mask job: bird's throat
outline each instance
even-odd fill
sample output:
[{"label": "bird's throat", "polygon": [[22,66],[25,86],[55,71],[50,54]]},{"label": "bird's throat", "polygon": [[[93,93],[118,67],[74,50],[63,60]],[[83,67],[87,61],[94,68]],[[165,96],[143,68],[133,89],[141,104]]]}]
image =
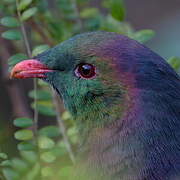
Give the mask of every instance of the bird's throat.
[{"label": "bird's throat", "polygon": [[[133,115],[134,108],[136,108],[136,104],[128,104],[127,99],[125,100],[121,96],[114,98],[112,96],[112,101],[106,102],[96,98],[97,103],[93,106],[86,109],[86,107],[82,108],[80,112],[79,110],[75,119],[77,123],[77,127],[79,128],[81,142],[80,147],[80,152],[79,154],[80,160],[83,165],[89,171],[92,167],[92,171],[96,171],[95,174],[103,173],[107,175],[107,168],[113,169],[108,172],[117,173],[113,171],[119,171],[122,175],[127,174],[129,169],[125,167],[134,165],[133,161],[135,161],[133,156],[134,156],[129,147],[131,147],[130,143],[137,147],[140,146],[136,140],[136,132],[135,132],[127,127],[131,120],[132,119],[127,116],[131,116],[131,112]],[[134,166],[132,171],[136,171],[136,167]],[[113,174],[109,174],[109,178]],[[135,159],[139,162],[141,160]],[[131,111],[129,114],[129,110]],[[132,137],[131,132],[133,135]],[[133,100],[130,101],[133,102]],[[105,177],[102,178],[105,179]]]},{"label": "bird's throat", "polygon": [[123,106],[123,99],[120,95],[115,97],[108,97],[108,101],[106,101],[106,97],[97,97],[92,100],[86,101],[86,104],[83,105],[79,108],[74,117],[77,124],[78,129],[81,135],[85,141],[93,132],[97,132],[103,130],[103,129],[116,124],[120,119],[122,117],[125,110],[125,106]]}]

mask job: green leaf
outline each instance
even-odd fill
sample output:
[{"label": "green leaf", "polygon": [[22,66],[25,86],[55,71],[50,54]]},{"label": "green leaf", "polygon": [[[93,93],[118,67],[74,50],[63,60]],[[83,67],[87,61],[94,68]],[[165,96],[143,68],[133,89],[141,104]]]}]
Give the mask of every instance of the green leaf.
[{"label": "green leaf", "polygon": [[78,132],[77,133],[77,128],[76,127],[72,127],[68,129],[67,134],[69,136],[73,136],[77,134]]},{"label": "green leaf", "polygon": [[0,153],[0,159],[7,159],[8,157],[6,156],[8,155],[4,153]]},{"label": "green leaf", "polygon": [[31,4],[33,0],[21,0],[19,4],[18,5],[18,10],[21,11],[25,9]]},{"label": "green leaf", "polygon": [[180,68],[180,57],[171,57],[168,61],[168,62],[177,72]]},{"label": "green leaf", "polygon": [[9,160],[6,160],[2,161],[0,165],[3,166],[11,166],[12,164],[13,163]]},{"label": "green leaf", "polygon": [[50,177],[54,175],[54,173],[51,167],[44,167],[41,169],[41,173],[43,177]]},{"label": "green leaf", "polygon": [[46,152],[42,153],[40,157],[44,162],[49,163],[53,163],[51,162],[55,161],[56,158],[52,152]]},{"label": "green leaf", "polygon": [[50,125],[52,126],[47,126],[40,129],[38,133],[39,133],[39,135],[43,136],[52,137],[56,137],[60,135],[59,128],[55,126]]},{"label": "green leaf", "polygon": [[37,152],[33,151],[22,151],[20,152],[22,157],[28,162],[31,164],[35,164],[33,163],[37,162],[38,158]]},{"label": "green leaf", "polygon": [[17,172],[14,170],[10,168],[4,168],[2,171],[4,176],[6,179],[7,180],[18,180],[19,177]]},{"label": "green leaf", "polygon": [[32,54],[32,56],[36,56],[41,53],[49,49],[50,47],[47,45],[41,45],[37,46],[33,49]]},{"label": "green leaf", "polygon": [[[57,144],[58,149],[59,147],[59,151],[57,151],[57,153],[55,152],[53,153],[59,154],[58,153],[59,153],[62,157],[64,154],[67,154],[67,147],[65,143],[63,143],[65,142],[61,140],[61,142],[60,140]],[[56,150],[55,147],[54,149]]]},{"label": "green leaf", "polygon": [[21,140],[29,140],[33,138],[33,132],[32,131],[27,129],[23,129],[23,130],[16,131],[14,135],[16,139]]},{"label": "green leaf", "polygon": [[73,173],[73,166],[66,166],[68,167],[61,168],[59,172],[58,171],[58,176],[59,176],[64,179],[65,178],[69,177],[69,173],[70,175],[72,171]]},{"label": "green leaf", "polygon": [[33,125],[33,120],[29,118],[18,118],[14,120],[13,123],[15,126],[23,128],[29,127]]},{"label": "green leaf", "polygon": [[5,3],[11,3],[15,2],[15,0],[4,0]]},{"label": "green leaf", "polygon": [[25,141],[27,142],[22,142],[18,144],[17,148],[19,149],[17,150],[24,151],[28,151],[36,149],[35,148],[35,146],[33,142],[29,142]]},{"label": "green leaf", "polygon": [[124,1],[122,0],[111,0],[107,3],[109,4],[108,7],[110,9],[112,17],[116,19],[116,20],[123,21],[125,17],[125,12],[126,14],[125,10]]},{"label": "green leaf", "polygon": [[20,25],[17,19],[13,17],[5,17],[3,18],[2,18],[0,22],[1,22],[2,25],[9,27],[16,27],[20,26]]},{"label": "green leaf", "polygon": [[99,12],[97,8],[86,8],[84,9],[80,12],[80,16],[83,18],[91,18],[97,16]]},{"label": "green leaf", "polygon": [[12,56],[8,59],[8,64],[9,66],[13,66],[19,62],[28,58],[27,57],[25,54],[19,53],[17,54],[16,54]]},{"label": "green leaf", "polygon": [[117,21],[119,20],[114,19],[111,15],[108,15],[104,18],[102,18],[101,23],[101,28],[99,29],[107,31],[114,32],[121,34],[127,35],[132,34],[132,32],[134,33],[132,28],[129,23],[123,22],[124,23]]},{"label": "green leaf", "polygon": [[[53,108],[51,107],[46,106],[44,105],[38,104],[37,107],[38,112],[41,114],[49,116],[55,116],[56,114]],[[34,105],[33,106],[34,108]]]},{"label": "green leaf", "polygon": [[53,140],[50,138],[43,136],[41,136],[40,138],[39,136],[38,143],[39,148],[44,149],[49,149],[53,148],[55,144]]},{"label": "green leaf", "polygon": [[72,143],[72,144],[76,144],[78,141],[78,134],[77,136],[78,132],[77,134],[77,128],[76,127],[72,127],[68,129],[67,134],[69,136],[70,140]]},{"label": "green leaf", "polygon": [[62,113],[62,119],[64,120],[68,120],[72,118],[72,117],[69,111],[66,111]]},{"label": "green leaf", "polygon": [[[51,101],[49,100],[39,100],[38,99],[37,104],[40,105],[48,107],[53,108],[53,105]],[[34,106],[34,105],[33,104],[33,106]]]},{"label": "green leaf", "polygon": [[39,180],[40,179],[39,175],[40,173],[41,167],[38,161],[32,168],[31,171],[29,171],[25,179],[26,180]]},{"label": "green leaf", "polygon": [[38,85],[43,86],[49,86],[48,83],[40,79],[38,79]]},{"label": "green leaf", "polygon": [[132,38],[140,42],[140,43],[144,43],[148,41],[154,37],[155,33],[154,31],[150,30],[143,30],[139,31],[133,34]]},{"label": "green leaf", "polygon": [[[36,92],[33,90],[29,92],[28,96],[34,99],[35,99],[35,96],[37,100],[51,100],[52,98],[51,94],[50,93],[50,92],[43,90],[37,90]],[[37,97],[35,95],[36,93]]]},{"label": "green leaf", "polygon": [[17,30],[9,30],[4,32],[0,35],[4,38],[10,40],[20,40],[22,37],[21,32]]},{"label": "green leaf", "polygon": [[37,9],[38,8],[34,7],[32,8],[31,8],[23,12],[21,17],[22,21],[26,21],[27,20],[36,14],[37,10]]},{"label": "green leaf", "polygon": [[15,168],[16,172],[18,171],[19,172],[23,172],[28,169],[28,165],[27,162],[23,161],[23,160],[18,158],[14,158],[13,160],[12,158],[12,166],[14,170]]}]

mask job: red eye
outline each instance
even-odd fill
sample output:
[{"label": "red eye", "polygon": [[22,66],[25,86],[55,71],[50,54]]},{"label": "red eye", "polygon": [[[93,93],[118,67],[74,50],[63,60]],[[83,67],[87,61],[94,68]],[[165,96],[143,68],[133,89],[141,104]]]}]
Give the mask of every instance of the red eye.
[{"label": "red eye", "polygon": [[95,77],[96,73],[96,71],[95,66],[94,66],[90,64],[79,64],[76,69],[75,71],[75,75],[78,77],[85,79],[90,79]]}]

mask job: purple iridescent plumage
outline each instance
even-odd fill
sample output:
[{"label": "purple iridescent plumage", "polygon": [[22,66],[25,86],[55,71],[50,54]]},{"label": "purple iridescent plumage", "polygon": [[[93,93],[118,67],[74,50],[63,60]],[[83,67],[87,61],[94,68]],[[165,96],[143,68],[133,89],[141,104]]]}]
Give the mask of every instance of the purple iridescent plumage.
[{"label": "purple iridescent plumage", "polygon": [[[77,171],[77,179],[110,180],[175,180],[180,179],[180,78],[176,72],[159,56],[146,47],[135,41],[124,36],[115,33],[103,32],[94,32],[75,36],[75,37],[37,56],[36,59],[51,69],[57,70],[53,72],[46,73],[47,77],[43,79],[48,82],[61,94],[67,108],[71,113],[76,123],[81,136],[80,161],[78,167],[83,168]],[[75,76],[74,69],[81,63],[93,64],[97,70],[97,76],[93,79],[80,79]]]}]

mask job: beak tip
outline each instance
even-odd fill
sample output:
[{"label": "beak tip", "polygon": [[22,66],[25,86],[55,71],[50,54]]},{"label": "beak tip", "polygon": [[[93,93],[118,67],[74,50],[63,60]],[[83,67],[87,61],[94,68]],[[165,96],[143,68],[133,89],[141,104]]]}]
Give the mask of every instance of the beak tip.
[{"label": "beak tip", "polygon": [[14,71],[12,70],[9,75],[9,78],[12,79],[14,78]]},{"label": "beak tip", "polygon": [[9,78],[11,79],[15,79],[13,72],[12,74],[11,72]]},{"label": "beak tip", "polygon": [[18,79],[35,78],[43,78],[45,77],[45,73],[47,72],[51,72],[54,70],[48,69],[48,67],[37,60],[35,59],[28,59],[30,60],[25,60],[20,62],[13,67],[10,74],[10,79]]},{"label": "beak tip", "polygon": [[11,80],[12,79],[15,79],[16,78],[17,70],[18,72],[17,65],[19,64],[16,64],[12,69],[9,76]]}]

